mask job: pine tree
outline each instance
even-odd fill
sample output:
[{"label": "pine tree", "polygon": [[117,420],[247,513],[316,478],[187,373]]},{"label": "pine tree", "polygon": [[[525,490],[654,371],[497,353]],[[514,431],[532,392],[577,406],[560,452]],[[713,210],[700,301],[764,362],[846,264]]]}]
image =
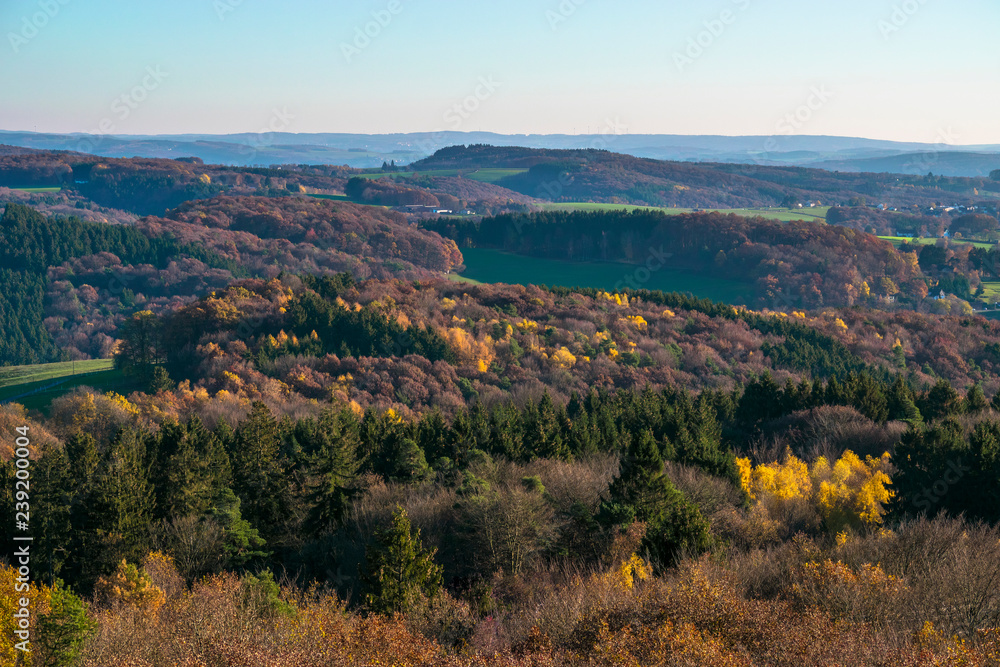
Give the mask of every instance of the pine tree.
[{"label": "pine tree", "polygon": [[350,501],[354,493],[352,486],[359,467],[356,455],[358,448],[358,435],[352,419],[347,414],[328,411],[323,414],[318,422],[312,422],[308,440],[305,448],[309,453],[308,468],[312,480],[307,498],[309,509],[305,527],[308,534],[317,535],[337,526],[346,518]]},{"label": "pine tree", "polygon": [[977,414],[987,409],[990,406],[986,399],[980,384],[976,383],[969,390],[965,399],[965,411],[970,414]]},{"label": "pine tree", "polygon": [[232,469],[234,490],[242,502],[245,517],[252,525],[265,533],[265,537],[275,534],[286,518],[286,510],[289,504],[288,491],[283,464],[280,455],[281,443],[278,424],[265,404],[255,401],[247,418],[241,422],[234,435],[229,453]]},{"label": "pine tree", "polygon": [[922,399],[918,404],[921,413],[928,421],[932,421],[957,414],[961,411],[961,399],[958,393],[947,380],[940,379]]},{"label": "pine tree", "polygon": [[147,550],[155,502],[153,486],[149,477],[146,435],[134,429],[123,429],[109,446],[102,460],[91,491],[82,510],[83,517],[81,553],[74,553],[74,559],[81,562],[82,575],[85,582],[92,583],[95,578],[122,560],[139,561]]},{"label": "pine tree", "polygon": [[621,472],[609,487],[610,500],[602,504],[600,519],[606,524],[626,524],[634,520],[647,523],[647,530],[643,543],[654,562],[664,567],[674,564],[679,556],[704,552],[712,546],[712,539],[708,523],[697,508],[665,476],[659,447],[648,429],[634,439],[622,464]]},{"label": "pine tree", "polygon": [[435,550],[425,550],[421,543],[419,529],[413,532],[410,521],[405,510],[399,506],[393,514],[390,526],[377,532],[374,545],[369,548],[367,555],[367,571],[364,578],[367,587],[366,602],[372,610],[382,614],[406,613],[421,599],[432,599],[438,594],[442,586],[442,568],[434,563]]}]

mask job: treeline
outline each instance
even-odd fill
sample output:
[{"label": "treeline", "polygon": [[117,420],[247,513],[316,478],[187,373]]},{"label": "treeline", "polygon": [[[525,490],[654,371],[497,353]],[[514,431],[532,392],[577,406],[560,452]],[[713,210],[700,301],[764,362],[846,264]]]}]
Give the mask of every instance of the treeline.
[{"label": "treeline", "polygon": [[[780,386],[766,375],[734,393],[708,390],[696,395],[675,389],[589,393],[559,405],[546,394],[538,401],[472,405],[449,420],[436,411],[408,421],[393,412],[330,407],[318,417],[278,418],[257,401],[246,418],[231,426],[223,419],[211,430],[198,419],[165,423],[156,431],[128,424],[108,429],[75,428],[64,446],[50,446],[33,466],[32,510],[40,519],[35,537],[39,567],[86,591],[124,559],[135,563],[151,548],[170,552],[189,581],[211,572],[267,566],[322,580],[338,570],[364,573],[362,554],[370,537],[348,521],[354,501],[377,481],[425,489],[451,489],[461,503],[440,534],[454,536],[440,555],[448,583],[489,578],[492,569],[475,569],[460,553],[486,538],[466,531],[487,504],[496,521],[516,521],[523,532],[490,566],[509,567],[512,548],[519,568],[568,559],[582,565],[601,563],[615,536],[637,520],[648,527],[643,548],[660,568],[673,564],[681,553],[710,549],[719,541],[702,512],[714,511],[704,497],[688,497],[663,474],[664,463],[685,467],[729,487],[738,505],[746,483],[736,458],[761,431],[787,415],[848,405],[878,424],[902,419],[910,428],[893,458],[895,499],[885,508],[900,517],[962,512],[995,523],[1000,480],[1000,425],[980,418],[990,406],[977,388],[963,398],[946,383],[916,394],[901,378],[889,384],[861,374],[844,380]],[[547,497],[541,480],[524,479],[524,490],[490,488],[491,465],[599,460],[604,455],[622,461],[601,492],[570,503]],[[2,462],[3,508],[12,512],[14,467]],[[109,398],[124,415],[137,410],[125,398]],[[102,411],[84,394],[77,410]],[[980,421],[974,428],[958,425],[969,418]],[[504,515],[518,504],[527,514]]]},{"label": "treeline", "polygon": [[545,212],[526,215],[504,215],[480,220],[441,220],[429,222],[426,227],[456,240],[459,245],[487,247],[533,256],[576,261],[616,261],[661,268],[690,270],[754,284],[760,303],[775,308],[862,304],[880,296],[891,296],[901,291],[912,298],[926,297],[927,290],[915,262],[901,255],[888,242],[846,228],[802,222],[785,223],[713,213],[672,216],[658,211],[621,211],[601,212]]},{"label": "treeline", "polygon": [[970,202],[977,199],[979,190],[989,190],[990,181],[985,178],[956,178],[834,172],[817,169],[755,165],[676,162],[639,158],[603,150],[560,150],[474,145],[448,147],[410,166],[416,170],[496,168],[522,168],[528,171],[501,179],[497,184],[533,197],[555,201],[585,201],[687,208],[750,208],[787,206],[789,201],[803,203],[846,204],[853,200],[866,199],[895,206],[930,205],[940,200],[942,189]]},{"label": "treeline", "polygon": [[[48,219],[30,207],[18,204],[7,204],[0,222],[0,265],[4,266],[0,279],[4,288],[0,292],[0,321],[5,335],[0,344],[0,365],[15,365],[53,361],[63,357],[45,327],[45,296],[49,285],[48,269],[71,260],[109,252],[126,265],[148,264],[155,269],[164,269],[170,261],[185,257],[193,257],[210,267],[230,270],[235,276],[246,275],[242,267],[197,244],[180,244],[169,236],[151,237],[132,226],[85,222],[73,217]],[[121,293],[126,293],[123,283]]]}]

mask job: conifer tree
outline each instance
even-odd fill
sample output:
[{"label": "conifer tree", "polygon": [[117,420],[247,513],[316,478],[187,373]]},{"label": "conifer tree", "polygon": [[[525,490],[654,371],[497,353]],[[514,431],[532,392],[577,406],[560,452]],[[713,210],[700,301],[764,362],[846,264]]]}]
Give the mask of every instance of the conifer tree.
[{"label": "conifer tree", "polygon": [[419,529],[414,532],[405,510],[397,506],[389,526],[377,532],[375,542],[369,549],[367,555],[367,571],[364,578],[367,588],[365,599],[371,610],[384,614],[405,613],[422,599],[432,599],[438,594],[442,586],[442,568],[434,563],[435,550],[425,550],[421,542]]}]

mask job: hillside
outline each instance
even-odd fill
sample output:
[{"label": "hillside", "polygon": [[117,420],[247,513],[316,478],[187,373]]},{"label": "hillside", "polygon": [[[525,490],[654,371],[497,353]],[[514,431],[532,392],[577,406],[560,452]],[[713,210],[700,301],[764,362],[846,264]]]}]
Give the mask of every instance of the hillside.
[{"label": "hillside", "polygon": [[828,306],[877,305],[877,300],[900,293],[915,305],[928,294],[915,254],[902,254],[888,242],[844,227],[806,222],[785,223],[713,213],[669,215],[658,211],[561,212],[497,216],[479,221],[440,219],[424,226],[456,240],[461,246],[493,248],[523,255],[561,260],[626,262],[635,266],[634,276],[622,276],[622,285],[638,288],[655,270],[686,270],[698,275],[731,279],[752,286],[756,304],[782,310]]},{"label": "hillside", "polygon": [[132,312],[145,309],[157,312],[176,307],[241,277],[273,277],[282,271],[324,273],[351,272],[360,277],[422,278],[448,271],[462,262],[454,243],[408,225],[402,215],[372,207],[304,198],[219,197],[183,205],[164,218],[146,217],[132,225],[92,223],[73,218],[48,219],[24,205],[8,204],[0,221],[0,235],[3,287],[0,314],[6,335],[0,353],[0,364],[13,365],[73,358],[105,357],[111,351],[117,325]]},{"label": "hillside", "polygon": [[588,201],[635,204],[681,208],[751,208],[782,205],[786,201],[798,202],[847,203],[853,199],[866,199],[897,207],[930,205],[941,200],[971,201],[986,197],[992,182],[984,178],[951,178],[886,174],[849,174],[802,168],[728,164],[666,162],[595,150],[566,151],[478,145],[445,148],[411,166],[415,170],[505,168],[521,168],[529,171],[502,179],[496,184],[528,195],[554,201]]}]

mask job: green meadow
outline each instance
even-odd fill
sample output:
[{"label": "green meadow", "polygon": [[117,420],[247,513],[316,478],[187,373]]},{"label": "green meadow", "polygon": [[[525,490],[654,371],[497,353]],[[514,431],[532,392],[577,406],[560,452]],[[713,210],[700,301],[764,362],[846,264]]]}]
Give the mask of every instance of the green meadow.
[{"label": "green meadow", "polygon": [[[745,217],[760,217],[783,222],[796,221],[816,221],[825,222],[826,217],[829,207],[818,207],[810,209],[789,209],[773,208],[751,209],[746,208],[738,209],[697,209],[703,211],[718,212],[724,214],[733,214]],[[564,203],[544,203],[539,206],[544,210],[557,211],[601,211],[626,210],[630,211],[641,210],[661,211],[673,215],[695,212],[690,208],[675,208],[588,202],[566,202]]]},{"label": "green meadow", "polygon": [[29,193],[49,193],[60,192],[62,188],[59,186],[52,187],[37,187],[15,188],[11,188],[11,189]]},{"label": "green meadow", "polygon": [[53,399],[66,394],[79,387],[89,387],[102,392],[115,391],[124,395],[143,388],[134,381],[124,376],[123,372],[113,368],[113,361],[108,359],[74,362],[69,362],[0,368],[0,401],[14,400],[31,410],[47,410]]},{"label": "green meadow", "polygon": [[[587,287],[613,290],[625,280],[641,278],[645,272],[641,265],[615,263],[575,262],[528,257],[490,249],[466,248],[462,250],[467,270],[459,277],[452,280],[467,280],[483,283],[531,284],[553,286]],[[638,284],[641,288],[669,292],[689,293],[697,297],[732,303],[747,302],[752,296],[752,286],[735,281],[696,274],[674,269],[663,269],[651,273],[647,281]]]},{"label": "green meadow", "polygon": [[113,368],[113,359],[99,359],[71,362],[62,362],[22,366],[0,367],[0,389],[31,383],[40,382],[73,375],[109,370]]}]

